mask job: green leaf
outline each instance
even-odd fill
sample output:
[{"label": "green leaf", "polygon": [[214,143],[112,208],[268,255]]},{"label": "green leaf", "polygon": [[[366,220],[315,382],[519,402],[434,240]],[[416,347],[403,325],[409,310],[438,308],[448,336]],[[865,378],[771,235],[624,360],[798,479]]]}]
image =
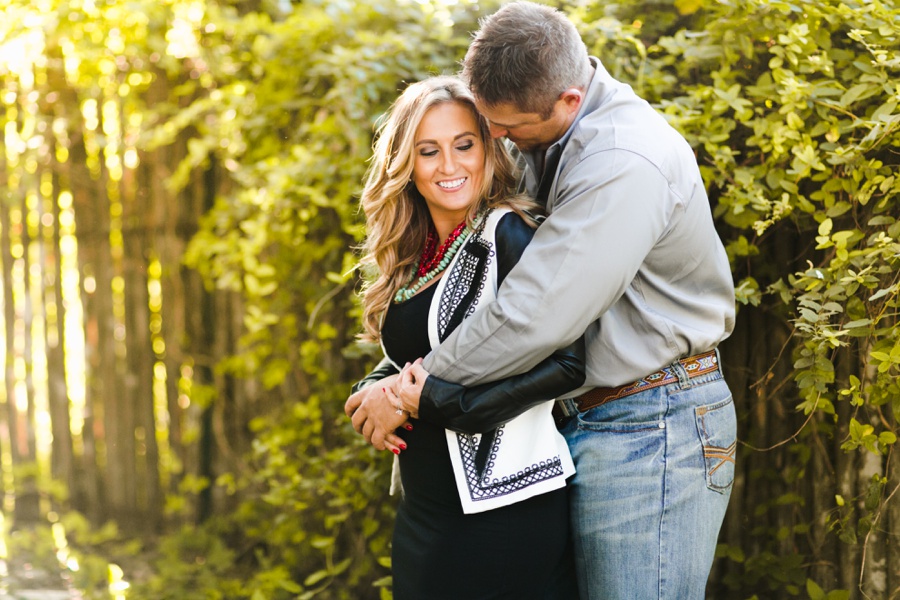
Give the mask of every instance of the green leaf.
[{"label": "green leaf", "polygon": [[327,536],[315,536],[310,542],[313,547],[318,549],[322,549],[333,546],[335,541],[333,537]]},{"label": "green leaf", "polygon": [[852,321],[843,324],[843,329],[850,329],[866,327],[873,323],[872,319],[866,318]]},{"label": "green leaf", "polygon": [[304,581],[304,586],[309,587],[315,586],[318,583],[324,579],[329,576],[329,572],[323,569],[315,572],[309,575]]},{"label": "green leaf", "polygon": [[880,433],[878,437],[880,443],[886,445],[891,445],[897,442],[897,435],[890,431],[885,431]]},{"label": "green leaf", "polygon": [[289,592],[296,594],[303,592],[303,587],[296,582],[291,580],[286,579],[279,582],[279,587]]},{"label": "green leaf", "polygon": [[806,589],[809,596],[810,600],[824,600],[826,596],[824,590],[819,586],[811,579],[806,579]]},{"label": "green leaf", "polygon": [[679,13],[679,14],[687,16],[696,12],[703,7],[703,0],[675,0],[674,4]]},{"label": "green leaf", "polygon": [[862,97],[871,95],[874,92],[872,84],[866,83],[861,83],[853,86],[844,93],[839,102],[842,107],[847,107]]}]

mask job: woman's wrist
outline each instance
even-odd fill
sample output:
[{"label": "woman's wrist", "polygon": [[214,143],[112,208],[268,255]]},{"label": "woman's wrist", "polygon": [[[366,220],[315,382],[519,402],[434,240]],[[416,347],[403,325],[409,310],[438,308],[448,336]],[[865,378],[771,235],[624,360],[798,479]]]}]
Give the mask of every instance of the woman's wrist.
[{"label": "woman's wrist", "polygon": [[418,398],[414,398],[414,402],[406,398],[402,397],[400,399],[400,405],[398,408],[413,418],[418,418]]}]

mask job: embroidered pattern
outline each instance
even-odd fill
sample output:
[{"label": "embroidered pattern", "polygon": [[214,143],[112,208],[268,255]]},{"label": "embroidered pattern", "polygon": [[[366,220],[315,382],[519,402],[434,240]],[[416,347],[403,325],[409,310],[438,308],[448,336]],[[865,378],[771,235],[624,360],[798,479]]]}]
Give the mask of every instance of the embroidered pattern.
[{"label": "embroidered pattern", "polygon": [[495,459],[502,440],[502,426],[496,430],[490,450],[489,459],[481,473],[477,467],[476,458],[480,444],[484,441],[481,436],[461,433],[456,434],[460,452],[465,470],[467,484],[470,497],[473,501],[485,500],[513,493],[536,483],[564,475],[561,459],[558,455],[550,457],[518,472],[514,475],[500,478],[491,478]]},{"label": "embroidered pattern", "polygon": [[488,266],[492,253],[489,244],[479,236],[473,236],[460,251],[460,255],[452,269],[446,276],[448,280],[438,306],[438,336],[442,342],[458,325],[464,316],[474,310],[477,305],[487,278]]},{"label": "embroidered pattern", "polygon": [[708,464],[713,465],[708,473],[711,477],[719,468],[728,463],[734,464],[734,459],[736,447],[736,441],[727,448],[723,448],[714,446],[703,446],[704,456],[708,460]]}]

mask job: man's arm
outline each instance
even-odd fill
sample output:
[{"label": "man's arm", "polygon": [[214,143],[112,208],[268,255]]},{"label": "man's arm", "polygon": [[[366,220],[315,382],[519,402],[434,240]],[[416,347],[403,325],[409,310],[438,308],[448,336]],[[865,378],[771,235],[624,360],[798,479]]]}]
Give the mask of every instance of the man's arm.
[{"label": "man's arm", "polygon": [[445,428],[472,434],[492,430],[509,421],[533,407],[582,386],[585,378],[585,345],[583,335],[571,345],[556,352],[525,373],[469,388],[429,375],[415,364],[410,373],[402,372],[398,386],[404,408],[419,413],[419,418]]},{"label": "man's arm", "polygon": [[651,163],[630,152],[615,150],[604,152],[602,158],[577,165],[560,176],[565,178],[556,207],[538,229],[519,262],[504,280],[496,300],[468,318],[436,349],[426,357],[422,367],[432,375],[467,386],[492,381],[527,371],[555,350],[573,342],[623,294],[657,240],[663,233],[674,209],[662,200],[671,194],[665,179]]}]

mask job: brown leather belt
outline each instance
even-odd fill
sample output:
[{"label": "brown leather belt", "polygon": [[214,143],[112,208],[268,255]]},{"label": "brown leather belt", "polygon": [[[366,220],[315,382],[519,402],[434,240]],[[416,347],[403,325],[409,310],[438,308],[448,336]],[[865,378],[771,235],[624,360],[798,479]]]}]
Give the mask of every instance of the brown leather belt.
[{"label": "brown leather belt", "polygon": [[[678,375],[670,365],[659,371],[646,376],[634,382],[615,387],[597,387],[573,399],[579,413],[581,413],[611,401],[617,400],[627,396],[679,381]],[[714,372],[719,369],[716,351],[712,351],[677,360],[685,370],[689,378],[692,378]],[[563,412],[558,401],[554,407],[554,414],[558,417],[563,417]]]}]

